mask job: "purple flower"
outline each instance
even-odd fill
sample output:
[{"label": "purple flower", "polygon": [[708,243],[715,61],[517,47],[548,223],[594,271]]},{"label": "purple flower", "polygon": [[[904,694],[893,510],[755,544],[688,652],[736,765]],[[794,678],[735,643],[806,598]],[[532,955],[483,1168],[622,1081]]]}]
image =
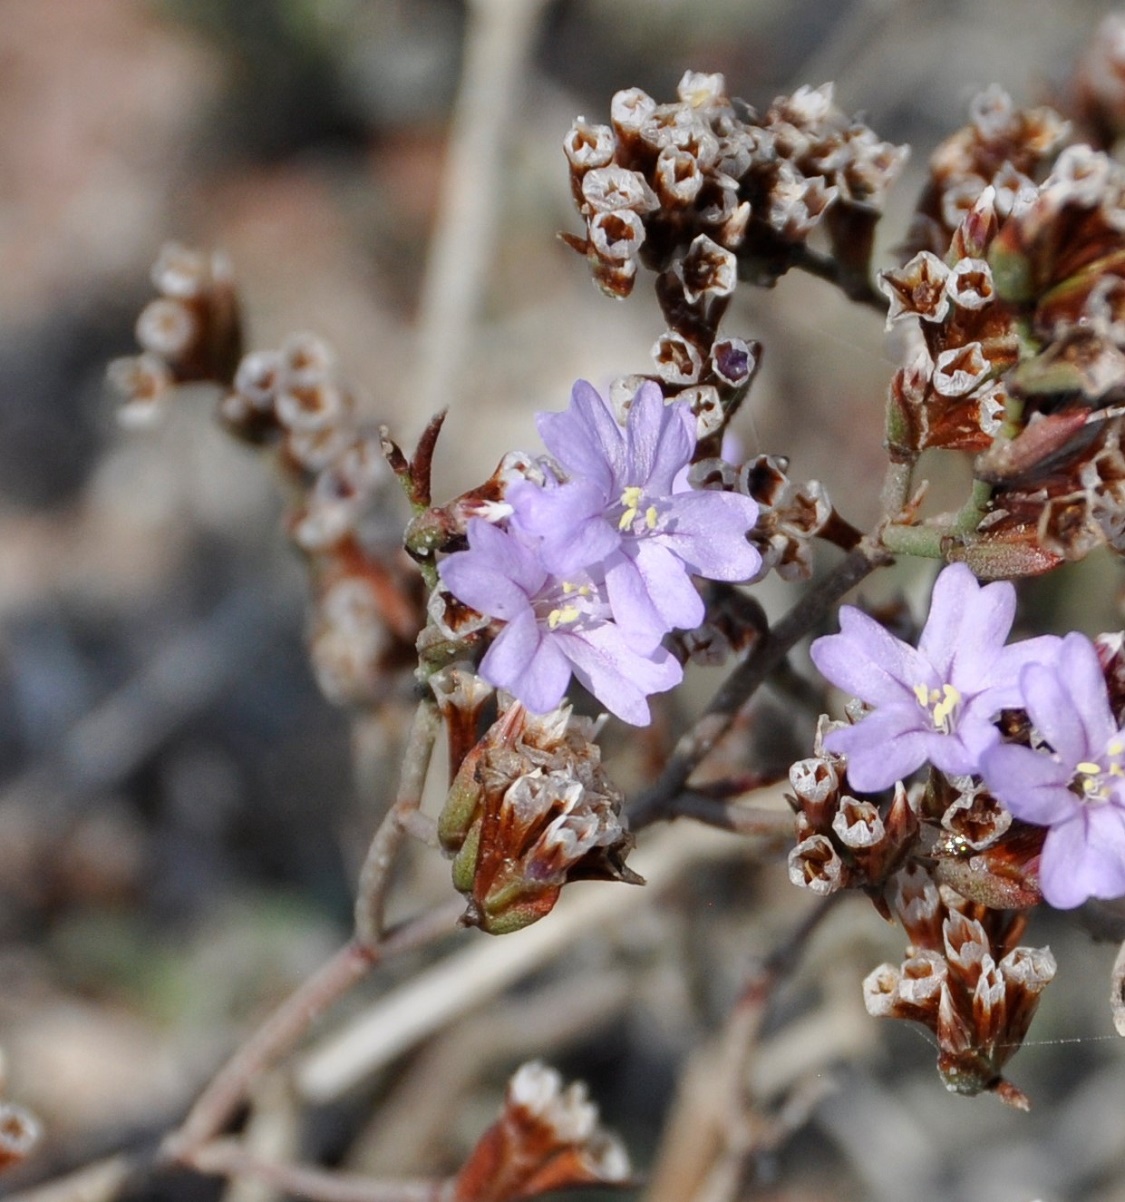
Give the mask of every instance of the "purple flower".
[{"label": "purple flower", "polygon": [[1073,908],[1090,897],[1113,898],[1125,895],[1125,729],[1119,729],[1110,707],[1105,680],[1093,645],[1080,633],[1063,638],[1056,666],[1029,662],[1019,677],[1025,705],[1038,737],[1046,744],[1039,750],[1016,745],[999,745],[986,752],[981,769],[989,789],[1018,819],[1049,828],[1041,853],[1039,878],[1044,897],[1056,908]]},{"label": "purple flower", "polygon": [[546,570],[561,577],[602,564],[610,607],[635,648],[649,650],[672,628],[694,629],[703,621],[705,610],[691,575],[726,581],[750,580],[761,567],[761,556],[745,539],[759,512],[753,499],[739,494],[677,488],[675,478],[690,461],[695,447],[695,420],[686,401],[665,405],[659,386],[649,381],[636,394],[624,428],[617,423],[609,406],[589,383],[577,381],[568,411],[537,415],[542,440],[569,478],[555,487],[542,488],[521,481],[508,489],[515,525],[540,540],[538,551]]},{"label": "purple flower", "polygon": [[930,613],[916,649],[889,634],[882,626],[854,607],[841,608],[841,633],[816,640],[809,651],[814,663],[827,680],[874,708],[858,725],[832,732],[825,740],[826,749],[848,757],[847,778],[860,792],[887,788],[928,761],[944,772],[955,775],[977,774],[983,753],[1000,739],[993,720],[1000,709],[1022,704],[1018,676],[1025,665],[1054,659],[1060,640],[1047,635],[1004,647],[1014,617],[1015,591],[1007,581],[980,586],[966,565],[954,564],[941,571],[933,590]]},{"label": "purple flower", "polygon": [[506,622],[480,664],[480,674],[494,685],[507,689],[534,713],[547,713],[563,699],[572,674],[614,714],[633,725],[645,725],[651,720],[646,695],[671,689],[682,680],[682,668],[670,652],[658,645],[644,655],[630,645],[613,619],[602,585],[590,572],[576,571],[565,579],[548,574],[535,549],[513,533],[475,518],[468,523],[469,550],[450,554],[438,568],[445,585],[458,599],[483,614]]}]

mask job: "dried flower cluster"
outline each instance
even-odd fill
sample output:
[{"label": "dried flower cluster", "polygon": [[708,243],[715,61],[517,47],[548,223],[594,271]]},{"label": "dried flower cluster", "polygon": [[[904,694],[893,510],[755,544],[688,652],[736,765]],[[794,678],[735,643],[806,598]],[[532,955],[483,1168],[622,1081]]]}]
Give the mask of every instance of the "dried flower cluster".
[{"label": "dried flower cluster", "polygon": [[892,908],[910,938],[905,960],[899,968],[885,963],[864,980],[864,1003],[873,1016],[906,1019],[924,1024],[938,1038],[938,1071],[950,1091],[972,1095],[988,1089],[1021,1110],[1030,1107],[1026,1096],[1002,1076],[1001,1069],[1022,1043],[1038,1005],[1039,995],[1055,976],[1056,964],[1050,950],[1015,946],[1027,920],[1010,912],[969,903],[950,889],[940,888],[920,866],[912,865],[897,876],[892,889]]},{"label": "dried flower cluster", "polygon": [[397,547],[397,532],[387,500],[391,479],[378,433],[358,422],[354,397],[339,381],[333,351],[322,339],[307,333],[290,336],[278,350],[254,351],[239,359],[240,335],[237,297],[231,268],[225,258],[170,245],[163,248],[152,273],[161,297],[144,308],[136,326],[143,354],[111,364],[110,378],[125,398],[120,415],[131,423],[153,415],[158,401],[175,385],[198,381],[217,385],[225,390],[218,406],[219,418],[231,433],[250,444],[272,449],[280,475],[296,496],[287,520],[290,537],[310,561],[314,594],[309,640],[315,672],[324,694],[337,704],[370,705],[386,693],[389,669],[409,663],[423,608],[417,581]]},{"label": "dried flower cluster", "polygon": [[623,798],[602,769],[594,724],[564,706],[544,715],[530,714],[518,701],[510,705],[463,760],[453,782],[438,827],[442,846],[453,858],[453,881],[470,902],[463,921],[495,935],[517,930],[543,917],[554,907],[564,883],[578,878],[641,882],[623,863],[633,843],[621,814]]},{"label": "dried flower cluster", "polygon": [[[1125,170],[1107,152],[1125,126],[1125,37],[1109,22],[1076,81],[1079,114],[1102,149],[1070,144],[1070,124],[1050,108],[1019,110],[998,87],[976,98],[968,125],[936,150],[901,264],[878,277],[897,360],[883,419],[888,461],[881,516],[864,535],[837,512],[823,485],[791,478],[787,455],[764,452],[732,464],[728,428],[761,363],[761,345],[720,330],[739,282],[769,286],[796,267],[883,311],[868,273],[885,194],[907,154],[837,107],[830,84],[777,99],[763,117],[728,97],[722,76],[687,72],[669,105],[631,88],[613,97],[609,126],[577,120],[564,141],[572,191],[585,231],[564,239],[584,256],[603,292],[623,299],[649,270],[663,321],[647,371],[619,376],[604,396],[580,379],[566,411],[536,415],[545,453],[508,452],[485,483],[444,505],[431,502],[430,473],[442,417],[433,418],[412,458],[363,425],[326,344],[306,334],[240,359],[238,307],[226,261],[169,247],[153,274],[160,294],[137,324],[143,354],[112,369],[135,417],[180,382],[209,381],[223,389],[218,412],[230,433],[269,452],[295,497],[287,529],[309,565],[315,600],[311,651],[325,694],[369,706],[386,694],[391,666],[415,665],[447,728],[452,782],[436,829],[469,925],[491,934],[513,933],[547,916],[572,880],[642,883],[625,863],[634,839],[595,740],[600,724],[571,713],[575,680],[610,714],[636,727],[652,721],[651,698],[680,686],[687,663],[744,655],[693,728],[662,743],[675,750],[637,803],[632,829],[680,813],[742,831],[760,817],[731,803],[767,771],[753,763],[722,777],[703,761],[738,719],[753,724],[752,694],[768,678],[813,712],[825,693],[785,660],[865,574],[906,553],[944,560],[919,637],[909,642],[857,607],[840,610],[840,631],[814,639],[809,656],[824,680],[847,693],[846,721],[820,720],[812,754],[789,768],[796,837],[788,862],[790,880],[822,897],[853,888],[906,933],[904,963],[878,967],[863,984],[869,1013],[921,1022],[937,1037],[939,1074],[955,1093],[993,1092],[1018,1108],[1028,1099],[1003,1076],[1056,969],[1050,951],[1019,946],[1032,907],[1125,897],[1125,636],[1043,635],[1012,641],[1017,577],[1048,571],[1103,545],[1125,554]],[[501,1113],[454,1179],[435,1188],[455,1202],[509,1202],[567,1186],[627,1183],[628,1161],[578,1087],[535,1062],[515,1073]],[[430,698],[422,702],[400,796],[364,870],[358,914],[380,911],[395,841],[426,826],[417,810],[436,721]],[[914,474],[929,449],[973,457],[970,492],[956,515],[921,519],[925,487]],[[786,583],[814,578],[814,539],[850,552],[775,625],[748,586],[773,570]],[[390,478],[397,476],[413,508],[402,557],[378,527]],[[362,928],[350,949],[377,960],[384,932]]]},{"label": "dried flower cluster", "polygon": [[993,90],[976,102],[973,124],[935,156],[932,190],[943,189],[944,224],[932,225],[928,245],[899,269],[883,274],[881,284],[890,300],[888,323],[915,318],[922,338],[905,342],[904,362],[891,383],[887,441],[898,460],[911,463],[927,447],[975,452],[980,493],[950,543],[950,554],[963,558],[985,577],[1042,572],[1104,544],[1119,551],[1125,546],[1125,465],[1116,413],[1125,389],[1125,172],[1115,161],[1085,145],[1063,150],[1041,183],[1028,174],[1049,163],[1067,125],[1049,110],[1017,113],[1003,93]]},{"label": "dried flower cluster", "polygon": [[[991,959],[998,913],[1028,909],[1042,900],[1071,909],[1091,897],[1125,896],[1125,732],[1114,706],[1120,640],[1103,639],[1099,650],[1081,634],[1041,637],[1005,645],[1014,612],[1015,592],[1007,582],[980,586],[963,564],[944,568],[934,588],[930,612],[916,650],[852,606],[841,610],[842,633],[814,641],[811,656],[824,676],[854,696],[848,724],[821,725],[815,757],[795,764],[790,773],[797,813],[797,845],[789,855],[792,881],[824,895],[845,887],[864,888],[884,914],[893,908],[911,939],[910,959],[899,973],[886,967],[867,982],[871,1012],[926,1021],[940,1037],[942,1075],[960,1092],[999,1088],[999,1068],[1021,1040],[1038,994],[1055,971],[1047,953],[1009,954],[1010,941]],[[942,884],[942,942],[912,926],[920,900],[907,905],[898,896],[908,878],[917,894],[919,874],[924,875],[927,921],[938,911],[937,882]],[[872,793],[895,786],[890,802],[854,798],[848,786]],[[944,946],[944,960],[962,974],[948,983],[933,967]],[[926,782],[907,791],[903,784],[924,764],[931,768]],[[953,955],[951,940],[977,948],[968,961]],[[977,923],[967,936],[955,909]],[[901,868],[899,883],[886,893],[889,874]],[[922,993],[932,1006],[922,1014],[916,1004]],[[1018,992],[997,1010],[1005,990]]]},{"label": "dried flower cluster", "polygon": [[152,420],[172,386],[198,381],[229,381],[241,354],[241,322],[231,266],[225,255],[217,253],[209,255],[171,243],[163,247],[151,272],[152,283],[160,295],[143,307],[134,331],[143,352],[138,356],[116,360],[109,367],[110,378],[124,400],[118,416],[127,424],[142,424]]},{"label": "dried flower cluster", "polygon": [[629,1157],[618,1140],[599,1126],[597,1108],[588,1100],[584,1084],[576,1082],[564,1089],[560,1074],[539,1062],[530,1062],[521,1066],[510,1080],[500,1118],[484,1134],[455,1179],[452,1202],[517,1202],[561,1189],[581,1186],[626,1184],[630,1175]]},{"label": "dried flower cluster", "polygon": [[793,265],[795,252],[823,220],[842,259],[855,263],[857,227],[870,228],[905,158],[906,150],[881,141],[865,124],[845,115],[834,102],[832,85],[800,89],[790,97],[779,97],[760,121],[751,109],[727,97],[723,76],[689,72],[680,80],[677,102],[660,104],[636,87],[616,93],[611,104],[611,127],[577,121],[564,142],[575,201],[586,220],[586,239],[569,241],[589,256],[598,284],[610,294],[624,296],[631,292],[639,263],[656,272],[667,272],[677,260],[685,297],[690,301],[703,293],[728,297],[739,278],[770,284]]},{"label": "dried flower cluster", "polygon": [[792,764],[789,774],[796,814],[796,844],[789,854],[789,874],[791,882],[825,896],[843,888],[861,888],[868,892],[879,909],[889,915],[883,897],[886,881],[916,849],[919,829],[916,797],[913,801],[900,783],[888,808],[875,800],[845,791],[849,785],[844,758],[826,749],[825,737],[846,727],[820,719],[813,756]]},{"label": "dried flower cluster", "polygon": [[309,646],[319,684],[330,700],[342,704],[371,704],[385,687],[386,668],[406,659],[420,622],[420,600],[412,580],[385,531],[390,476],[378,431],[358,423],[353,396],[339,381],[333,352],[324,341],[308,333],[289,337],[279,350],[253,352],[243,358],[219,407],[220,417],[231,432],[249,442],[274,446],[281,472],[300,490],[286,522],[293,542],[310,558],[315,598]]},{"label": "dried flower cluster", "polygon": [[1034,186],[1063,143],[1070,129],[1066,120],[1049,107],[1018,109],[1004,89],[994,84],[972,99],[969,124],[945,140],[932,154],[929,165],[930,179],[920,198],[909,240],[913,250],[928,250],[944,258],[954,233],[988,186],[995,190],[999,211],[1005,216]]},{"label": "dried flower cluster", "polygon": [[[591,125],[580,117],[564,139],[575,203],[586,224],[585,237],[563,235],[568,244],[587,256],[597,283],[608,295],[626,297],[634,286],[639,264],[657,273],[656,292],[668,328],[652,347],[655,375],[666,396],[689,400],[698,421],[698,434],[717,452],[720,432],[747,392],[761,355],[758,343],[719,335],[719,326],[739,279],[769,285],[805,257],[808,238],[822,223],[827,230],[840,274],[850,288],[865,289],[874,228],[887,190],[907,153],[878,139],[867,126],[846,116],[834,103],[831,84],[777,99],[760,123],[751,109],[727,98],[723,76],[687,72],[679,84],[677,102],[661,105],[638,88],[617,92],[611,104],[611,126]],[[619,383],[627,404],[641,377],[628,377]]]}]

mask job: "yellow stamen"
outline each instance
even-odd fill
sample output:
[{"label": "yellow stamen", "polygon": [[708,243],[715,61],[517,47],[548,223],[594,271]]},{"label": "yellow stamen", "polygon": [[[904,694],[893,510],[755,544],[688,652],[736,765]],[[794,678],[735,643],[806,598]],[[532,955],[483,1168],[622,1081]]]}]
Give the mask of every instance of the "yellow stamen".
[{"label": "yellow stamen", "polygon": [[643,496],[643,489],[638,486],[628,486],[622,492],[620,500],[625,509],[619,521],[619,531],[626,531],[636,519],[640,503]]},{"label": "yellow stamen", "polygon": [[650,530],[656,529],[657,524],[658,512],[656,506],[649,506],[645,513],[645,521],[646,527]]},{"label": "yellow stamen", "polygon": [[1096,776],[1100,775],[1102,770],[1100,765],[1094,762],[1089,761],[1085,761],[1079,763],[1076,767],[1076,771],[1088,777]]},{"label": "yellow stamen", "polygon": [[933,714],[935,725],[943,729],[947,728],[949,721],[961,699],[961,695],[955,687],[949,684],[944,684],[942,691],[942,700],[933,706]]},{"label": "yellow stamen", "polygon": [[577,606],[569,605],[551,610],[547,619],[549,629],[553,631],[559,626],[575,622],[582,615]]}]

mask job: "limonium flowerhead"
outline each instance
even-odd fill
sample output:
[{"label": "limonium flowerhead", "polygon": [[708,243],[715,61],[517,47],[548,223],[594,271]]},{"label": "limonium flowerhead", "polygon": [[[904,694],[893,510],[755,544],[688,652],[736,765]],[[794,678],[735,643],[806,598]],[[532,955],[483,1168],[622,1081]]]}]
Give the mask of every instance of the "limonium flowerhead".
[{"label": "limonium flowerhead", "polygon": [[547,713],[561,702],[573,674],[611,712],[633,725],[645,725],[651,720],[646,696],[673,688],[682,680],[682,668],[673,655],[658,642],[643,653],[633,647],[614,620],[605,592],[605,583],[594,573],[579,568],[565,577],[553,575],[544,567],[536,546],[517,533],[475,518],[467,524],[469,549],[448,555],[439,568],[443,583],[458,599],[483,614],[506,622],[480,663],[480,674],[494,685],[508,690],[534,713]]},{"label": "limonium flowerhead", "polygon": [[1000,740],[993,721],[1001,709],[1021,705],[1020,672],[1028,664],[1053,662],[1060,640],[1050,635],[1004,646],[1016,611],[1013,585],[1003,581],[981,586],[966,565],[954,564],[941,571],[933,590],[930,612],[916,649],[893,636],[874,620],[854,607],[841,608],[841,633],[816,640],[809,651],[816,667],[829,681],[871,706],[873,711],[854,726],[834,731],[824,740],[827,750],[846,756],[848,779],[857,790],[872,791],[887,788],[928,762],[950,775],[977,774],[983,754]]},{"label": "limonium flowerhead", "polygon": [[989,789],[1017,818],[1049,829],[1040,856],[1039,883],[1045,899],[1058,908],[1073,908],[1091,897],[1114,898],[1125,895],[1125,729],[1119,729],[1110,707],[1105,680],[1094,647],[1085,636],[1075,633],[1063,638],[1057,663],[1028,663],[1019,675],[1023,702],[1032,723],[1038,748],[1005,744],[992,747],[983,758],[982,772]]},{"label": "limonium flowerhead", "polygon": [[521,482],[508,489],[516,525],[539,541],[538,553],[546,570],[562,578],[598,564],[605,581],[607,600],[627,639],[641,651],[652,649],[671,628],[694,629],[704,620],[704,605],[690,577],[736,582],[752,579],[761,567],[761,556],[745,537],[757,518],[757,504],[749,497],[734,493],[693,489],[675,479],[690,462],[696,444],[695,421],[687,402],[665,403],[659,386],[649,381],[639,389],[622,428],[607,403],[588,382],[576,382],[568,411],[538,414],[537,425],[544,442],[565,475],[556,488]]}]

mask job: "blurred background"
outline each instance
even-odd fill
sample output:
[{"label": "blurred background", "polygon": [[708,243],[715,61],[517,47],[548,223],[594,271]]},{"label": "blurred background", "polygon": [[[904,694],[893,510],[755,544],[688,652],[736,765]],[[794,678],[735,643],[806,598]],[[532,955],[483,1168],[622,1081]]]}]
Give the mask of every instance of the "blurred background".
[{"label": "blurred background", "polygon": [[[353,876],[395,770],[379,759],[400,717],[358,723],[320,697],[304,651],[306,578],[281,529],[282,500],[266,464],[217,428],[209,389],[186,389],[153,429],[121,430],[103,377],[108,360],[134,351],[133,322],[152,292],[147,272],[165,240],[229,253],[243,300],[249,347],[275,347],[290,331],[313,330],[331,342],[364,414],[411,446],[437,406],[452,407],[434,469],[439,499],[480,482],[507,449],[535,446],[534,411],[565,406],[571,382],[643,371],[662,322],[643,285],[626,304],[603,299],[555,232],[575,228],[561,141],[576,114],[604,122],[614,91],[636,85],[665,101],[686,69],[725,72],[730,92],[762,110],[780,93],[834,79],[840,105],[914,153],[885,221],[880,261],[890,263],[934,145],[963,121],[971,95],[995,80],[1020,103],[1051,102],[1109,5],[1092,0],[850,0],[528,0],[527,35],[508,45],[512,91],[494,131],[503,139],[479,242],[432,254],[469,17],[459,0],[0,0],[0,1032],[10,1096],[37,1111],[48,1130],[43,1153],[11,1188],[157,1134],[176,1118],[239,1032],[317,965],[347,934]],[[1052,942],[1061,968],[1013,1074],[1037,1105],[1030,1117],[944,1095],[924,1036],[863,1017],[858,983],[881,959],[900,959],[899,938],[853,898],[822,933],[785,1004],[823,1017],[826,995],[851,1018],[817,1052],[818,1022],[803,1027],[804,1054],[838,1085],[802,1133],[764,1162],[756,1198],[1125,1199],[1125,1066],[1105,1005],[1112,954],[1061,919],[1037,916],[1030,943]],[[636,977],[551,1052],[565,1070],[583,1076],[642,1166],[650,1161],[685,1058],[721,1022],[750,964],[807,905],[778,868],[762,872],[724,855],[662,908],[562,958],[525,988],[529,1015],[539,994],[629,964]],[[765,344],[764,368],[737,425],[746,450],[789,454],[796,479],[822,479],[847,517],[861,527],[875,516],[882,398],[891,370],[880,321],[812,278],[785,278],[776,289],[739,298],[725,328]],[[409,1059],[308,1119],[303,1153],[387,1173],[446,1172],[489,1120],[506,1074],[529,1051],[516,1033],[511,1048],[482,1053],[456,1089],[414,1093],[426,1137],[396,1154],[376,1121],[417,1064]],[[1120,570],[1100,560],[1035,594],[1050,629],[1073,617],[1076,579],[1086,599],[1077,622],[1090,632],[1120,626]],[[443,327],[434,281],[457,279],[458,264],[471,277],[464,328]],[[441,897],[447,867],[430,854],[406,888]],[[217,1197],[218,1182],[177,1182],[181,1196]],[[788,603],[787,585],[765,588],[771,612]]]}]

